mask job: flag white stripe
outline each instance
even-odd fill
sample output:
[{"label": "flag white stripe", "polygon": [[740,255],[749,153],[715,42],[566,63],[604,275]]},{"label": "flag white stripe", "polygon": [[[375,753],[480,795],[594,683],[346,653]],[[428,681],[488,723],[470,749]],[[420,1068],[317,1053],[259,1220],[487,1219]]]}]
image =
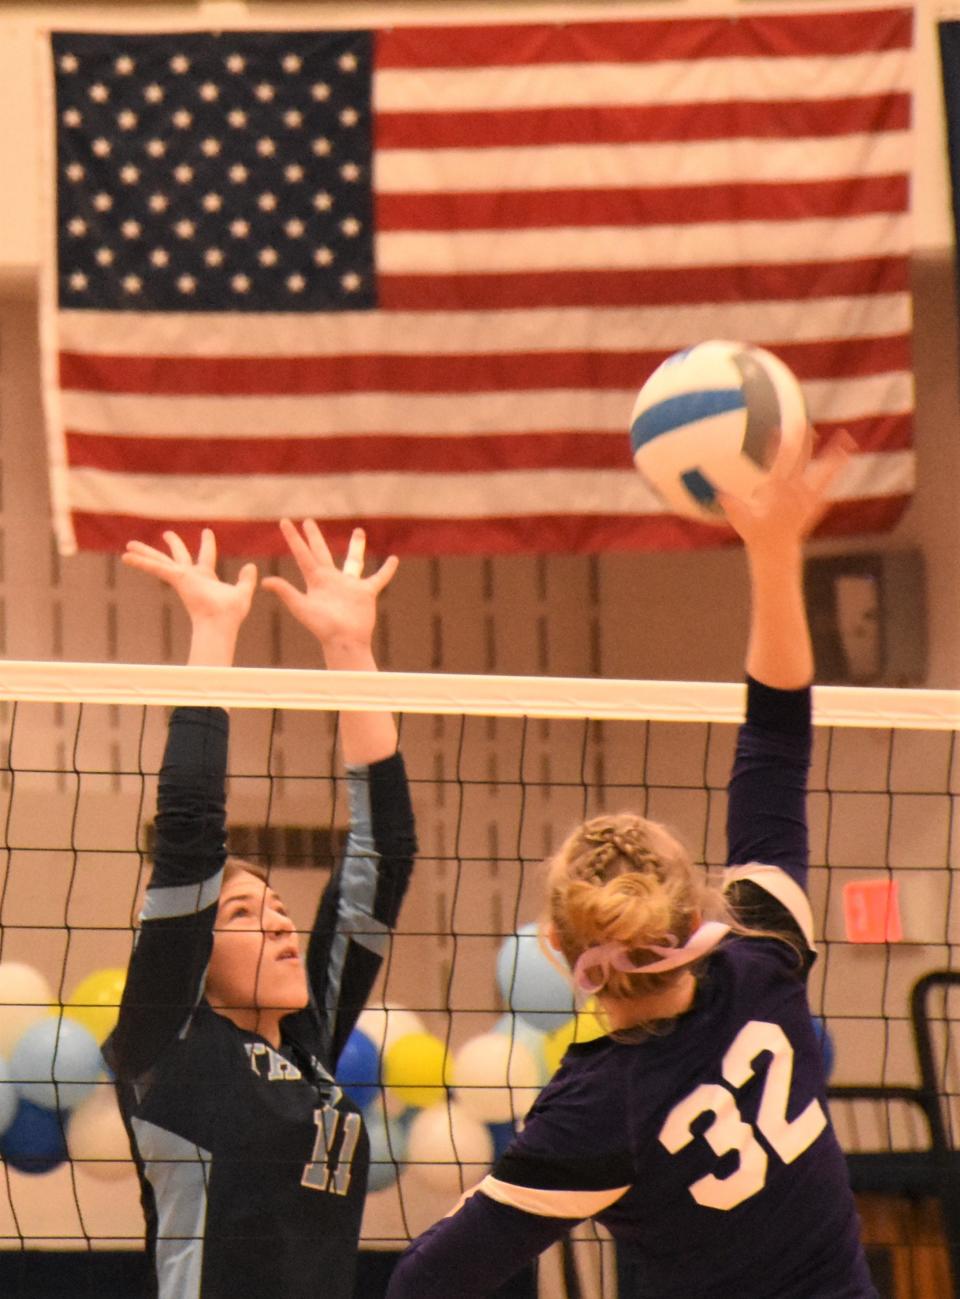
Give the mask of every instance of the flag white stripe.
[{"label": "flag white stripe", "polygon": [[499,111],[541,107],[616,106],[717,103],[726,101],[813,100],[850,96],[853,87],[858,97],[913,89],[910,50],[835,56],[748,58],[740,57],[622,63],[528,65],[521,75],[506,75],[500,66],[469,69],[379,69],[373,82],[376,111],[443,113],[453,111]]},{"label": "flag white stripe", "polygon": [[156,314],[67,311],[60,315],[60,348],[85,354],[122,356],[291,357],[370,355],[506,354],[531,351],[630,351],[639,347],[672,351],[697,340],[723,336],[739,339],[800,342],[833,339],[888,337],[908,333],[911,327],[911,296],[906,292],[744,303],[600,308],[543,308],[507,311],[395,312],[361,312],[297,314],[185,313]]},{"label": "flag white stripe", "polygon": [[[268,436],[317,437],[353,434],[424,436],[471,436],[509,432],[598,431],[626,430],[636,391],[560,389],[496,393],[417,395],[370,393],[326,396],[279,396],[266,398],[126,395],[66,390],[62,398],[64,426],[69,430],[104,434],[123,433],[151,437],[264,437]],[[913,380],[910,372],[898,371],[862,378],[805,382],[804,390],[813,421],[853,420],[864,416],[907,413],[913,407]]]},{"label": "flag white stripe", "polygon": [[[118,512],[148,517],[230,519],[268,519],[312,516],[322,500],[324,518],[378,517],[483,518],[491,514],[519,516],[546,514],[656,514],[665,512],[637,473],[627,470],[564,470],[508,471],[485,474],[399,474],[395,472],[335,475],[258,475],[256,495],[250,495],[248,477],[227,475],[207,476],[119,474],[99,470],[73,468],[69,475],[72,508],[92,512]],[[909,451],[859,455],[851,460],[830,493],[833,500],[847,500],[910,493],[914,483],[914,455]]]},{"label": "flag white stripe", "polygon": [[447,232],[441,241],[433,231],[383,233],[378,240],[378,266],[383,273],[431,274],[618,269],[623,270],[706,265],[735,265],[757,261],[782,264],[820,260],[846,261],[852,257],[906,255],[911,250],[912,232],[909,220],[901,213],[881,213],[838,220],[834,218],[773,222],[674,224],[635,228],[609,227]]},{"label": "flag white stripe", "polygon": [[801,181],[906,173],[909,169],[911,134],[905,130],[822,138],[774,139],[738,138],[715,141],[468,148],[378,150],[374,164],[374,188],[381,194],[598,189],[628,186],[696,185],[778,181],[788,185]]}]

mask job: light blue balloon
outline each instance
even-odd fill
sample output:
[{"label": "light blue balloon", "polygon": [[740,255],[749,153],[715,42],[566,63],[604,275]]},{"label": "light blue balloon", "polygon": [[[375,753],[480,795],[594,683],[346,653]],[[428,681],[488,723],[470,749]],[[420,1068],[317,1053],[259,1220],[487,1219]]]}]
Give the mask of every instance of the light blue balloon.
[{"label": "light blue balloon", "polygon": [[34,1023],[19,1039],[12,1054],[9,1065],[10,1078],[16,1083],[21,1096],[32,1103],[50,1110],[71,1110],[91,1092],[104,1067],[98,1043],[91,1033],[76,1021],[52,1016]]},{"label": "light blue balloon", "polygon": [[402,1116],[385,1116],[383,1106],[373,1105],[365,1116],[365,1123],[370,1143],[370,1165],[368,1179],[368,1191],[373,1192],[389,1187],[396,1181],[398,1174],[398,1165],[405,1158],[408,1138],[407,1127]]},{"label": "light blue balloon", "polygon": [[0,1057],[0,1137],[10,1127],[16,1114],[20,1098],[16,1085],[10,1079],[9,1067],[4,1059]]},{"label": "light blue balloon", "polygon": [[549,1078],[549,1071],[544,1053],[545,1034],[529,1024],[517,1014],[507,1011],[493,1024],[492,1032],[504,1035],[529,1049],[537,1065],[539,1073],[538,1081],[543,1085]]},{"label": "light blue balloon", "polygon": [[540,949],[538,938],[538,925],[534,922],[526,925],[505,940],[497,957],[497,983],[506,1005],[532,1027],[546,1033],[567,1022],[576,1010],[571,982],[548,959]]}]

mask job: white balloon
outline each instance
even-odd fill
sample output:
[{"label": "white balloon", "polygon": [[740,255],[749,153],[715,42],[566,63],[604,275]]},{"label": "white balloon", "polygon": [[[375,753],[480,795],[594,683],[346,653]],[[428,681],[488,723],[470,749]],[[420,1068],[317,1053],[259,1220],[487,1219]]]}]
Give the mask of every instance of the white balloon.
[{"label": "white balloon", "polygon": [[537,1097],[540,1069],[532,1051],[523,1043],[496,1031],[470,1038],[456,1053],[452,1066],[451,1083],[456,1092],[456,1100],[467,1112],[487,1123],[500,1123],[523,1118]]},{"label": "white balloon", "polygon": [[97,1084],[92,1095],[82,1102],[71,1114],[66,1127],[66,1140],[70,1159],[95,1178],[106,1181],[118,1180],[134,1171],[128,1138],[118,1106],[114,1086],[106,1081]]},{"label": "white balloon", "polygon": [[488,1128],[455,1101],[438,1104],[421,1110],[412,1121],[408,1137],[405,1168],[411,1176],[440,1192],[455,1197],[474,1184],[487,1172],[493,1156],[493,1141]]},{"label": "white balloon", "polygon": [[394,1041],[409,1034],[427,1032],[423,1022],[415,1012],[391,1003],[387,1003],[383,1005],[367,1007],[358,1018],[356,1027],[374,1043],[382,1057]]},{"label": "white balloon", "polygon": [[47,980],[38,970],[24,963],[10,961],[0,963],[0,1055],[9,1059],[16,1044],[23,1033],[37,1021],[47,1016],[57,1006],[57,1000]]}]

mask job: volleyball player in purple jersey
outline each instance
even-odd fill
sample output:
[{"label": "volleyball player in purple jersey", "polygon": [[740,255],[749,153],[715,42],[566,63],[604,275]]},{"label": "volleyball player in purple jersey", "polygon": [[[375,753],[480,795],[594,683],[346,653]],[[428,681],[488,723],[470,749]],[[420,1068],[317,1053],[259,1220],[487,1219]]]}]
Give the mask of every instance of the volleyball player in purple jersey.
[{"label": "volleyball player in purple jersey", "polygon": [[845,1160],[829,1122],[823,1061],[807,1004],[806,974],[814,958],[811,912],[805,890],[808,857],[805,800],[811,738],[812,651],[802,593],[802,541],[819,514],[827,486],[846,456],[846,440],[838,439],[806,472],[770,478],[754,502],[725,501],[729,518],[746,545],[752,601],[748,650],[746,723],[740,729],[729,787],[728,864],[722,892],[709,885],[668,830],[633,814],[601,815],[577,827],[548,866],[548,933],[583,994],[595,993],[611,1029],[607,1037],[571,1047],[502,1158],[453,1213],[418,1238],[397,1264],[388,1299],[467,1299],[488,1294],[585,1217],[596,1219],[613,1233],[630,1279],[622,1299],[862,1299],[876,1295],[867,1270]]},{"label": "volleyball player in purple jersey", "polygon": [[[351,1299],[369,1156],[361,1115],[334,1081],[335,1063],[371,989],[409,880],[415,843],[409,796],[393,718],[388,712],[343,713],[338,734],[348,777],[351,820],[343,857],[324,891],[303,960],[292,921],[269,881],[255,866],[226,859],[224,843],[228,716],[220,707],[174,709],[159,783],[155,861],[115,1033],[107,1047],[141,1185],[151,1274],[148,1293],[161,1299]],[[320,643],[327,668],[374,669],[371,644],[379,593],[394,574],[395,558],[363,579],[364,536],[355,531],[341,572],[334,564],[318,527],[308,520],[301,531],[285,520],[282,529],[305,582],[304,592],[275,577],[265,581]],[[132,541],[124,560],[172,586],[193,623],[189,663],[228,668],[257,580],[254,565],[244,567],[235,585],[217,579],[214,535],[206,530],[195,562],[176,533],[165,533],[170,553]]]}]

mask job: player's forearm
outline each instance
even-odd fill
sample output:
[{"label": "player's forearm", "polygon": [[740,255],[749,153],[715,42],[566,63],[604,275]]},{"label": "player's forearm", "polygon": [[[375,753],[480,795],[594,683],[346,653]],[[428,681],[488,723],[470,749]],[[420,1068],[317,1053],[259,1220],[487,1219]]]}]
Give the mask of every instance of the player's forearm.
[{"label": "player's forearm", "polygon": [[799,689],[809,684],[813,677],[813,654],[803,591],[803,559],[802,542],[797,541],[767,549],[760,546],[748,548],[748,563],[751,592],[751,612],[746,664],[748,674],[765,685],[784,690]]},{"label": "player's forearm", "polygon": [[215,708],[178,708],[172,713],[159,781],[154,866],[150,889],[176,884],[205,880],[221,868],[225,857],[225,790],[228,732],[228,718],[223,710]]},{"label": "player's forearm", "polygon": [[[344,762],[349,766],[364,766],[383,760],[396,752],[398,740],[397,728],[393,714],[388,711],[364,712],[343,711],[339,719],[339,737]],[[331,639],[323,643],[324,661],[328,669],[343,671],[377,671],[377,665],[372,649],[368,644],[342,639]]]},{"label": "player's forearm", "polygon": [[[402,755],[395,753],[376,763],[349,769],[351,822],[344,854],[321,898],[307,953],[307,969],[316,1001],[327,1021],[332,1039],[342,1045],[370,992],[409,883],[416,846],[414,819]],[[331,988],[336,990],[336,1000],[329,1004],[327,994]]]}]

